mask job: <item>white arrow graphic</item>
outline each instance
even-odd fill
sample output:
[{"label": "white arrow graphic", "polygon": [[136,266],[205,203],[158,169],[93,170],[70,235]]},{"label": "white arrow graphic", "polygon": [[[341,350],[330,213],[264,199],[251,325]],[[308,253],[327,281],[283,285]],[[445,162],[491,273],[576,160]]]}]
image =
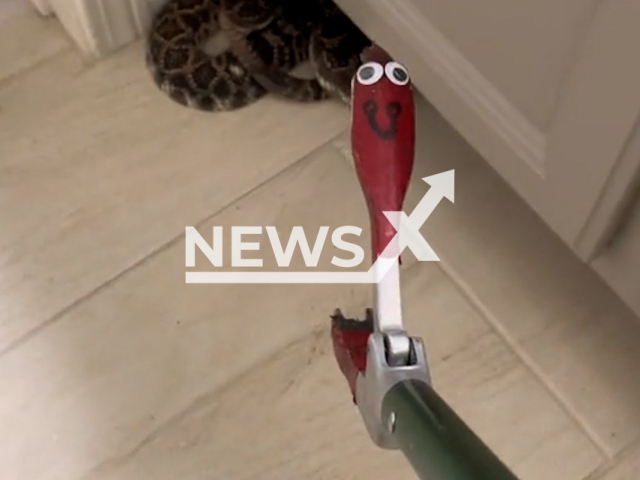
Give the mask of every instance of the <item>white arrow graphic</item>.
[{"label": "white arrow graphic", "polygon": [[415,208],[409,217],[412,223],[421,227],[423,225],[442,199],[447,198],[450,202],[454,203],[455,183],[455,174],[453,169],[448,171],[421,179],[431,186],[430,190],[426,194]]},{"label": "white arrow graphic", "polygon": [[[381,256],[389,260],[395,260],[406,247],[410,248],[419,261],[439,261],[438,257],[419,231],[440,202],[444,197],[454,203],[455,180],[454,169],[422,179],[432,187],[414,209],[409,217],[403,211],[395,212],[383,212],[398,233],[389,244]],[[384,265],[380,265],[380,273],[386,273],[386,261]]]}]

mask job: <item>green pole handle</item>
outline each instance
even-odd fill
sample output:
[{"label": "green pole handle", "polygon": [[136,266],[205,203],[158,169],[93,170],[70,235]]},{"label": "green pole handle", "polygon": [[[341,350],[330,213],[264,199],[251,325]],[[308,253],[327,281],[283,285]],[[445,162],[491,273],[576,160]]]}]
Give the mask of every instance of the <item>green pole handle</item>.
[{"label": "green pole handle", "polygon": [[382,405],[382,418],[388,420],[388,425],[400,449],[413,467],[421,480],[518,480],[517,478],[429,385],[422,381],[406,380],[398,383],[391,388],[384,397]]}]

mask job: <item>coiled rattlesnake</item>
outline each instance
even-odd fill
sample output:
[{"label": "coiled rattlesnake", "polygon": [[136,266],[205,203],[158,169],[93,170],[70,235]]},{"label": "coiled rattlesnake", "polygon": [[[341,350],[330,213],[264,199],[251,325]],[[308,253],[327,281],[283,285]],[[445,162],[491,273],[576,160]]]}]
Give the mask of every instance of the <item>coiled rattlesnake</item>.
[{"label": "coiled rattlesnake", "polygon": [[[330,94],[341,99],[344,103],[349,104],[351,99],[351,81],[361,63],[360,54],[368,47],[372,45],[371,41],[332,0],[320,0],[321,13],[311,32],[310,43],[310,62],[315,75],[321,86]],[[266,72],[253,71],[254,77],[263,87],[271,92],[287,96],[288,85],[280,75],[270,75]]]},{"label": "coiled rattlesnake", "polygon": [[[169,0],[156,15],[147,39],[147,64],[157,85],[171,98],[177,102],[200,110],[217,111],[232,110],[249,105],[270,92],[298,101],[314,101],[337,95],[345,102],[349,101],[351,79],[360,64],[359,53],[371,43],[367,38],[331,0]],[[203,49],[204,42],[221,30],[226,36],[231,48],[217,55],[209,56]],[[292,68],[310,59],[316,79],[302,79],[290,75]]]},{"label": "coiled rattlesnake", "polygon": [[[146,60],[155,82],[168,96],[177,102],[200,110],[215,111],[233,110],[251,104],[266,94],[267,90],[253,79],[252,69],[268,70],[284,84],[283,93],[286,97],[301,101],[320,100],[328,96],[316,79],[299,79],[287,74],[299,63],[307,59],[309,54],[309,40],[312,23],[308,17],[318,14],[309,9],[307,15],[301,15],[296,0],[170,0],[158,10],[148,36]],[[232,48],[214,56],[208,55],[203,48],[204,43],[221,29],[227,34]]]}]

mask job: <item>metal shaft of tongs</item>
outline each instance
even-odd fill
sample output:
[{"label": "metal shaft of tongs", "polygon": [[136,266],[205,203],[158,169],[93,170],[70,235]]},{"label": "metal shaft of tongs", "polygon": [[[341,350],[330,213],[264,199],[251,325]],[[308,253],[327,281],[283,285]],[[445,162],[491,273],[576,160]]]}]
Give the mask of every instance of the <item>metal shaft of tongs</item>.
[{"label": "metal shaft of tongs", "polygon": [[394,440],[382,422],[382,400],[389,387],[403,379],[417,379],[429,382],[429,373],[421,340],[408,336],[403,324],[400,279],[400,249],[399,232],[389,216],[401,212],[412,174],[414,158],[415,130],[414,97],[407,70],[379,47],[373,46],[364,52],[362,65],[354,77],[352,88],[352,102],[351,143],[355,168],[366,202],[370,219],[373,272],[379,281],[373,284],[374,308],[368,311],[365,322],[344,318],[338,310],[333,317],[333,330],[334,348],[341,369],[349,381],[353,396],[371,436],[377,445],[386,448],[395,448]]},{"label": "metal shaft of tongs", "polygon": [[407,70],[379,47],[374,46],[363,53],[363,64],[356,73],[352,86],[352,104],[351,143],[356,172],[366,200],[370,218],[374,275],[380,275],[374,286],[374,309],[368,309],[365,320],[347,319],[337,309],[332,318],[332,336],[334,352],[340,369],[347,379],[351,392],[371,439],[380,447],[388,449],[401,449],[422,480],[518,480],[515,476],[432,388],[423,342],[420,338],[409,336],[403,327],[400,276],[401,229],[399,217],[394,218],[392,212],[400,214],[408,188],[414,162],[415,128],[414,100]]},{"label": "metal shaft of tongs", "polygon": [[393,61],[381,48],[373,46],[363,54],[363,64],[353,81],[351,142],[355,168],[369,211],[371,231],[372,260],[374,264],[374,275],[382,275],[380,281],[374,284],[374,304],[373,315],[374,331],[380,333],[385,340],[388,364],[395,366],[406,365],[409,361],[410,343],[403,326],[400,281],[400,249],[399,234],[386,215],[390,212],[397,212],[402,210],[412,173],[414,160],[415,130],[414,99],[407,71],[403,66]]}]

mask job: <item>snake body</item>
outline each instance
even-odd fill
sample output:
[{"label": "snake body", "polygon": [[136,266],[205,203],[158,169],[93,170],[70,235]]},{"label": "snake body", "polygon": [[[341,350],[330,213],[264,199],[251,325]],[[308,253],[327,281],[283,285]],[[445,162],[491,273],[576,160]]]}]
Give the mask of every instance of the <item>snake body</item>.
[{"label": "snake body", "polygon": [[[307,102],[321,100],[337,94],[344,99],[349,97],[350,80],[359,65],[359,54],[369,41],[330,0],[168,0],[156,13],[147,38],[146,62],[156,84],[169,97],[180,104],[204,111],[229,111],[248,106],[271,92],[296,101]],[[230,47],[222,53],[212,56],[203,49],[206,42],[220,31],[226,36]],[[290,74],[293,68],[310,59],[316,76],[311,79],[298,78]]]},{"label": "snake body", "polygon": [[323,0],[323,17],[312,33],[310,41],[310,60],[317,79],[324,89],[347,104],[351,102],[351,81],[358,69],[362,63],[360,56],[363,51],[373,43],[332,0]]},{"label": "snake body", "polygon": [[[373,43],[332,0],[320,0],[320,15],[314,23],[310,34],[309,45],[309,59],[317,80],[321,87],[331,96],[337,97],[348,105],[351,99],[351,81],[361,63],[360,54]],[[254,72],[254,78],[268,91],[282,95],[287,96],[288,85],[280,76],[262,72]]]}]

